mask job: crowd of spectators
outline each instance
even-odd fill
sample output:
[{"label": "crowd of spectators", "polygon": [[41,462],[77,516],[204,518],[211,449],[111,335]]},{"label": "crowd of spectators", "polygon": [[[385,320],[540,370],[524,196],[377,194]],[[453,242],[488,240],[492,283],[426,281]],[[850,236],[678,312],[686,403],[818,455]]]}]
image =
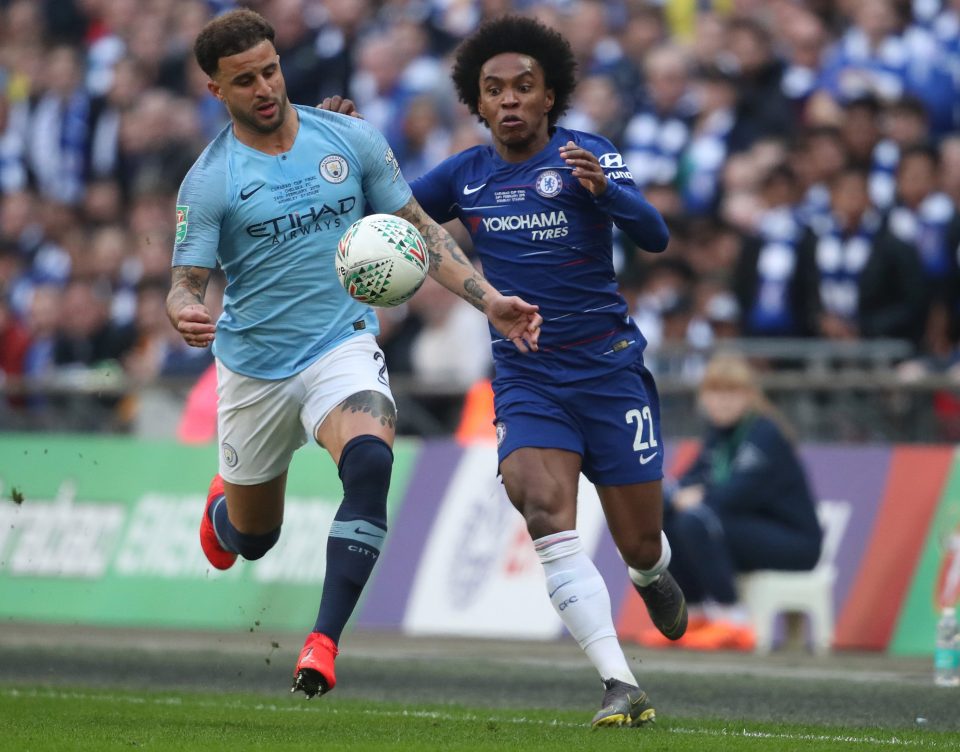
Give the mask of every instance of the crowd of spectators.
[{"label": "crowd of spectators", "polygon": [[[580,84],[562,125],[606,135],[620,150],[638,185],[669,221],[672,241],[663,256],[639,253],[616,237],[616,261],[624,293],[650,345],[654,372],[657,351],[671,344],[705,348],[722,336],[845,339],[894,338],[909,341],[923,368],[958,368],[960,217],[960,0],[392,0],[0,0],[0,375],[10,384],[39,384],[59,375],[107,368],[139,384],[176,376],[196,377],[210,365],[210,353],[185,347],[165,317],[176,191],[187,168],[228,120],[191,56],[193,39],[207,19],[238,4],[256,9],[272,23],[291,102],[311,105],[332,94],[349,95],[366,118],[384,132],[410,180],[456,151],[487,140],[486,130],[456,100],[448,76],[451,51],[479,22],[507,11],[531,14],[564,32],[577,56]],[[382,341],[393,374],[464,390],[490,367],[483,319],[461,312],[459,300],[426,287],[407,307],[382,312]],[[56,398],[30,391],[7,398],[13,413],[42,416]],[[128,401],[102,397],[114,426],[130,418]],[[222,279],[214,279],[207,299],[222,295]]]}]

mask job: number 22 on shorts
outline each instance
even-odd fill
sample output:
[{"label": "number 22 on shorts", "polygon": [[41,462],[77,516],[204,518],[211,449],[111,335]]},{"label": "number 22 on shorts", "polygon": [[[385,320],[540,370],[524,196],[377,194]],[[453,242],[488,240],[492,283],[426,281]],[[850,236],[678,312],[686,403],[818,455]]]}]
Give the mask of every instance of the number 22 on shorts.
[{"label": "number 22 on shorts", "polygon": [[634,451],[641,453],[638,459],[641,465],[645,465],[658,455],[658,444],[655,434],[652,412],[649,406],[645,406],[641,409],[633,409],[626,411],[625,420],[628,424],[636,423],[636,432],[633,445]]}]

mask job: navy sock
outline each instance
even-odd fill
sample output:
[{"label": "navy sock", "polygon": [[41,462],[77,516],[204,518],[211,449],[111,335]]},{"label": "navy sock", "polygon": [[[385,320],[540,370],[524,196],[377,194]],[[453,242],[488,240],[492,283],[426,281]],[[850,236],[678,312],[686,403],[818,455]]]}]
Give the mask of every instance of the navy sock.
[{"label": "navy sock", "polygon": [[240,533],[229,520],[225,498],[221,497],[210,506],[210,514],[214,529],[221,544],[226,550],[236,553],[248,560],[257,560],[266,554],[275,544],[279,538],[281,530],[279,526],[268,533],[257,535]]},{"label": "navy sock", "polygon": [[344,497],[332,524],[327,543],[326,571],[320,607],[314,630],[325,634],[337,644],[380,554],[386,531],[386,502],[392,469],[393,452],[381,438],[370,435],[361,435],[350,440],[343,449],[338,471],[344,487]]}]

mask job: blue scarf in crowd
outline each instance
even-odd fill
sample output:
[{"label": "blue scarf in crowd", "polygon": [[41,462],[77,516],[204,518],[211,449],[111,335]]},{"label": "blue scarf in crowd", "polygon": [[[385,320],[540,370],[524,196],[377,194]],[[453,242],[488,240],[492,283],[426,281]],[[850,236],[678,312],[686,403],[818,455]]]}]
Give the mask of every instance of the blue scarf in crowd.
[{"label": "blue scarf in crowd", "polygon": [[832,217],[817,234],[816,262],[820,275],[820,293],[824,311],[850,321],[855,321],[858,315],[860,274],[870,258],[874,238],[881,223],[880,215],[874,210],[868,210],[854,232],[843,234]]},{"label": "blue scarf in crowd", "polygon": [[905,242],[916,248],[926,276],[930,279],[941,280],[947,277],[951,269],[951,253],[956,250],[949,247],[948,229],[954,216],[955,210],[951,199],[944,193],[933,193],[925,198],[915,211],[901,204],[892,209],[889,216],[889,226],[892,233]]},{"label": "blue scarf in crowd", "polygon": [[747,329],[752,334],[766,336],[790,336],[798,333],[797,326],[790,304],[789,292],[796,268],[796,255],[802,227],[794,207],[782,207],[765,213],[760,221],[759,232],[762,244],[757,261],[757,287],[755,299],[747,314]]}]

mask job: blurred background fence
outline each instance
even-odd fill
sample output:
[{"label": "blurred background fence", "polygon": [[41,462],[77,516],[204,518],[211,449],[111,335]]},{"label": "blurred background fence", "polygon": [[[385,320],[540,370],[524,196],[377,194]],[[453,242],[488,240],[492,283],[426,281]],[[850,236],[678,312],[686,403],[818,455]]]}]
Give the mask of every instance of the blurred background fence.
[{"label": "blurred background fence", "polygon": [[[914,372],[900,363],[912,351],[908,342],[896,340],[850,341],[757,339],[726,339],[722,347],[742,352],[764,368],[759,378],[766,393],[804,439],[817,441],[884,442],[951,442],[960,440],[960,387],[954,377],[943,373]],[[0,385],[0,430],[114,433],[146,438],[175,438],[197,377],[165,377],[145,383],[135,381],[120,368],[108,365],[100,368],[63,369],[44,378],[9,378]],[[698,436],[703,427],[696,403],[700,369],[714,348],[696,349],[685,346],[664,346],[648,353],[647,362],[657,375],[666,437]],[[463,415],[466,388],[456,382],[423,379],[402,373],[390,380],[399,407],[399,434],[443,437],[455,433]]]}]

